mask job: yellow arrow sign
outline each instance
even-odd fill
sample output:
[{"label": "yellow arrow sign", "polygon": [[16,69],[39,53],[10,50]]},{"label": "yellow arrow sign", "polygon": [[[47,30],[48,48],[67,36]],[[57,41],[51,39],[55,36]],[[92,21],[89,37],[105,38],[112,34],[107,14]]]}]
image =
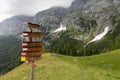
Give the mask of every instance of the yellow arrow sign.
[{"label": "yellow arrow sign", "polygon": [[26,61],[26,57],[25,56],[21,56],[21,61]]}]

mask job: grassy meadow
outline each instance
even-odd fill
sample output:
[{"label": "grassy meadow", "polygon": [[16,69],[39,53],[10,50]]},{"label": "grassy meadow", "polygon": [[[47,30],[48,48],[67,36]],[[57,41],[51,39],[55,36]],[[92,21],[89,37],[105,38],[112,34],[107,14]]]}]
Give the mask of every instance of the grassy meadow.
[{"label": "grassy meadow", "polygon": [[[43,58],[41,60],[37,61],[36,62],[37,66],[35,68],[35,80],[120,80],[120,50],[116,50],[114,51],[110,51],[112,52],[105,53],[98,55],[82,57],[75,57],[60,55],[56,55],[48,53],[43,54]],[[30,65],[24,63],[11,71],[4,75],[0,76],[0,80],[30,80]]]}]

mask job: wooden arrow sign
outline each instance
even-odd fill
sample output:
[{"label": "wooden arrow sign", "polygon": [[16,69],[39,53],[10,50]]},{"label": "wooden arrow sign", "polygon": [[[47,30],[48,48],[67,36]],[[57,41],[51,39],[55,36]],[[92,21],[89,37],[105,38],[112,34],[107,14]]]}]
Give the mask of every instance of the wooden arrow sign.
[{"label": "wooden arrow sign", "polygon": [[31,61],[38,60],[42,57],[27,57],[26,60],[30,62]]},{"label": "wooden arrow sign", "polygon": [[38,60],[42,57],[29,57],[21,56],[21,61],[31,61]]},{"label": "wooden arrow sign", "polygon": [[23,32],[23,37],[42,37],[43,36],[41,32]]},{"label": "wooden arrow sign", "polygon": [[43,52],[22,52],[21,55],[27,57],[41,57],[42,53]]},{"label": "wooden arrow sign", "polygon": [[28,27],[35,28],[39,29],[40,27],[40,25],[36,24],[35,24],[28,22]]},{"label": "wooden arrow sign", "polygon": [[35,47],[33,48],[23,48],[22,51],[25,52],[25,51],[32,52],[37,52],[42,51],[42,47]]},{"label": "wooden arrow sign", "polygon": [[23,49],[24,48],[30,47],[28,48],[33,47],[41,47],[42,46],[42,42],[23,42],[22,45]]}]

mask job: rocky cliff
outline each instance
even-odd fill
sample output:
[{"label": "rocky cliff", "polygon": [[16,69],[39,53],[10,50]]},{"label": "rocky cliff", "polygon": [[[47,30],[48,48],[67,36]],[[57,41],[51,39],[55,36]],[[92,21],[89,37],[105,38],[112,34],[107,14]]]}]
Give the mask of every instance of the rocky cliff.
[{"label": "rocky cliff", "polygon": [[[44,11],[42,11],[36,14],[35,17],[36,22],[43,26],[44,27],[42,27],[44,31],[52,33],[50,32],[52,32],[60,27],[61,22],[62,24],[62,25],[67,27],[67,30],[72,27],[77,30],[81,33],[81,32],[85,34],[78,34],[80,35],[78,36],[73,36],[77,39],[82,39],[86,40],[87,39],[91,39],[89,38],[97,35],[104,31],[104,28],[108,26],[110,31],[113,27],[112,23],[111,25],[111,20],[117,13],[118,15],[120,11],[120,7],[119,5],[120,1],[118,0],[74,0],[69,8],[54,7]],[[54,35],[56,34],[51,34]],[[58,36],[57,34],[56,36]],[[88,35],[89,34],[91,35]]]},{"label": "rocky cliff", "polygon": [[45,10],[36,14],[35,17],[36,22],[37,22],[41,25],[43,26],[42,29],[48,31],[53,30],[59,27],[60,23],[65,15],[66,15],[67,11],[67,9],[60,7],[55,7],[51,8],[47,10]]},{"label": "rocky cliff", "polygon": [[80,29],[80,25],[76,25],[75,23],[78,19],[79,21],[79,16],[86,16],[86,14],[88,18],[96,20],[98,25],[97,32],[95,33],[99,33],[107,26],[112,27],[111,22],[110,22],[112,17],[120,12],[120,7],[119,5],[120,1],[118,0],[77,0],[73,1],[69,9],[68,7],[67,9],[58,7],[51,8],[47,10],[37,13],[35,17],[37,22],[38,22],[42,25],[49,31],[56,29],[60,24],[61,22],[68,27],[73,26],[73,27],[77,27],[77,29]]}]

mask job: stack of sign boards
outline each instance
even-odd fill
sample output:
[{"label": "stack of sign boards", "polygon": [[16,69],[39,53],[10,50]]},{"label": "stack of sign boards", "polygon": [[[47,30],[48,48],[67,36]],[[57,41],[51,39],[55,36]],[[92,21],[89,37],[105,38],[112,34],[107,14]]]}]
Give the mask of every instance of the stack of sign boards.
[{"label": "stack of sign boards", "polygon": [[29,32],[23,32],[23,37],[27,38],[25,37],[29,38],[29,41],[27,42],[23,42],[22,45],[21,61],[31,62],[32,61],[39,60],[41,58],[42,50],[42,42],[38,41],[40,42],[37,42],[33,41],[33,38],[41,38],[43,36],[41,32],[33,32],[32,29],[38,29],[41,27],[39,25],[31,23],[28,23],[28,27],[29,27],[31,31]]}]

